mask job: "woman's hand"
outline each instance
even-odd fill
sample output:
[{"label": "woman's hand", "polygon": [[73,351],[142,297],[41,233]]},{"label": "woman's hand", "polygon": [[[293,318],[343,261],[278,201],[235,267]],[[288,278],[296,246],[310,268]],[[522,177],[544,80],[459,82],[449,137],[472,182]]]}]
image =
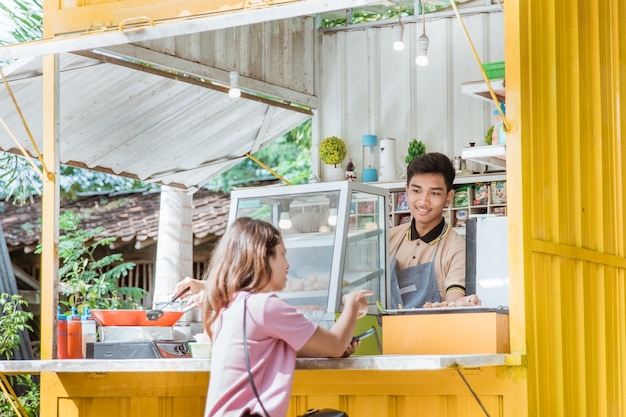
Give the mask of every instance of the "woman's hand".
[{"label": "woman's hand", "polygon": [[347,346],[345,351],[343,355],[341,356],[344,358],[346,358],[352,355],[356,350],[356,349],[360,344],[360,340],[354,340]]},{"label": "woman's hand", "polygon": [[204,291],[206,288],[206,281],[186,277],[176,285],[176,294],[189,288],[180,298],[181,300],[191,296],[187,304],[190,305],[195,304],[196,307],[202,305],[202,299],[204,295]]},{"label": "woman's hand", "polygon": [[358,307],[357,318],[364,316],[368,312],[369,305],[366,297],[374,294],[371,290],[358,290],[347,293],[343,296],[342,301],[345,307],[346,306],[355,304]]}]

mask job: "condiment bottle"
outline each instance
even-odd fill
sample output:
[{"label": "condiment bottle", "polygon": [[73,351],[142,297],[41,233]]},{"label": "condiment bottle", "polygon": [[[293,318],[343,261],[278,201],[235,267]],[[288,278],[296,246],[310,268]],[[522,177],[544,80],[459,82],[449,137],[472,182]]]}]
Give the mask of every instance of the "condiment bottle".
[{"label": "condiment bottle", "polygon": [[71,316],[68,318],[67,327],[67,341],[68,359],[83,359],[82,350],[82,341],[81,316],[77,312],[76,307],[73,307]]},{"label": "condiment bottle", "polygon": [[[506,133],[504,130],[504,124],[500,113],[497,109],[493,111],[493,123],[494,127],[492,135],[492,145],[506,144]],[[505,106],[504,103],[500,103],[500,107],[502,111],[502,114],[506,114]]]},{"label": "condiment bottle", "polygon": [[85,308],[85,313],[81,318],[82,342],[81,341],[82,349],[82,357],[87,359],[87,344],[96,342],[96,323],[88,308]]},{"label": "condiment bottle", "polygon": [[58,306],[57,329],[57,359],[68,359],[67,344],[67,316],[62,314],[61,313],[61,308],[62,307]]}]

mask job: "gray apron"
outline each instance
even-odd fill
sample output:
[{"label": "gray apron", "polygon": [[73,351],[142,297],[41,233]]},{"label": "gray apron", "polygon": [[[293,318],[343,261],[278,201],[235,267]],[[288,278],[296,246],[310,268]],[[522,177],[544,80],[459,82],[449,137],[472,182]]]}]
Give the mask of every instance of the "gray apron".
[{"label": "gray apron", "polygon": [[[395,252],[390,265],[390,300],[391,304],[388,308],[421,308],[427,302],[442,302],[437,282],[434,263],[441,239],[437,243],[436,249],[433,258],[430,262],[424,263],[396,271],[396,257],[402,242],[398,247]],[[447,228],[442,231],[442,236]]]}]

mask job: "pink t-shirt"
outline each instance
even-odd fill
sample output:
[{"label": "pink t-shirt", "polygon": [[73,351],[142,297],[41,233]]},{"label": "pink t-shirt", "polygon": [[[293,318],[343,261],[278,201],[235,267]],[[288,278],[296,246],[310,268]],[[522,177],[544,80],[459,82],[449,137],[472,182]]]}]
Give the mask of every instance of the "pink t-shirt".
[{"label": "pink t-shirt", "polygon": [[220,316],[213,326],[214,331],[211,364],[211,371],[205,417],[239,416],[245,408],[263,415],[248,378],[246,367],[243,343],[243,314],[244,298],[248,295],[247,306],[248,311],[247,324],[248,346],[250,365],[256,387],[265,408],[271,417],[286,416],[292,387],[297,351],[302,348],[315,332],[317,325],[309,320],[294,308],[275,294],[269,293],[250,294],[246,292],[238,292],[229,307],[221,311]]}]

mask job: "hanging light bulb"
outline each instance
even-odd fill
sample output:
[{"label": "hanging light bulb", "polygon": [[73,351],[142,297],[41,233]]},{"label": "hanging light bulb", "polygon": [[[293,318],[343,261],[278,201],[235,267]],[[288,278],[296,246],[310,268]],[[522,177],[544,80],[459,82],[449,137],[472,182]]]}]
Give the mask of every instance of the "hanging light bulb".
[{"label": "hanging light bulb", "polygon": [[398,22],[399,24],[395,31],[394,41],[393,46],[394,51],[403,51],[405,47],[403,39],[404,29],[401,19],[402,17],[402,0],[400,0],[400,3],[398,15]]},{"label": "hanging light bulb", "polygon": [[418,53],[415,61],[418,66],[427,66],[429,61],[427,53],[429,44],[429,38],[424,32],[418,39]]},{"label": "hanging light bulb", "polygon": [[289,212],[283,212],[280,214],[279,227],[279,228],[284,230],[287,229],[291,229],[292,225],[292,221],[291,221]]},{"label": "hanging light bulb", "polygon": [[396,30],[396,34],[395,39],[396,39],[393,44],[393,49],[396,51],[403,51],[405,47],[403,40],[404,27],[401,23]]},{"label": "hanging light bulb", "polygon": [[241,90],[240,90],[238,85],[239,77],[239,73],[236,71],[231,71],[230,74],[230,83],[229,96],[232,98],[239,98],[241,95]]},{"label": "hanging light bulb", "polygon": [[427,54],[429,43],[429,39],[425,32],[425,14],[423,2],[424,1],[420,0],[420,6],[422,14],[423,26],[423,31],[422,35],[418,39],[418,53],[415,61],[418,66],[424,66],[428,65],[429,60]]},{"label": "hanging light bulb", "polygon": [[337,209],[335,208],[331,208],[329,211],[329,216],[327,220],[329,225],[332,226],[336,226],[337,222]]}]

